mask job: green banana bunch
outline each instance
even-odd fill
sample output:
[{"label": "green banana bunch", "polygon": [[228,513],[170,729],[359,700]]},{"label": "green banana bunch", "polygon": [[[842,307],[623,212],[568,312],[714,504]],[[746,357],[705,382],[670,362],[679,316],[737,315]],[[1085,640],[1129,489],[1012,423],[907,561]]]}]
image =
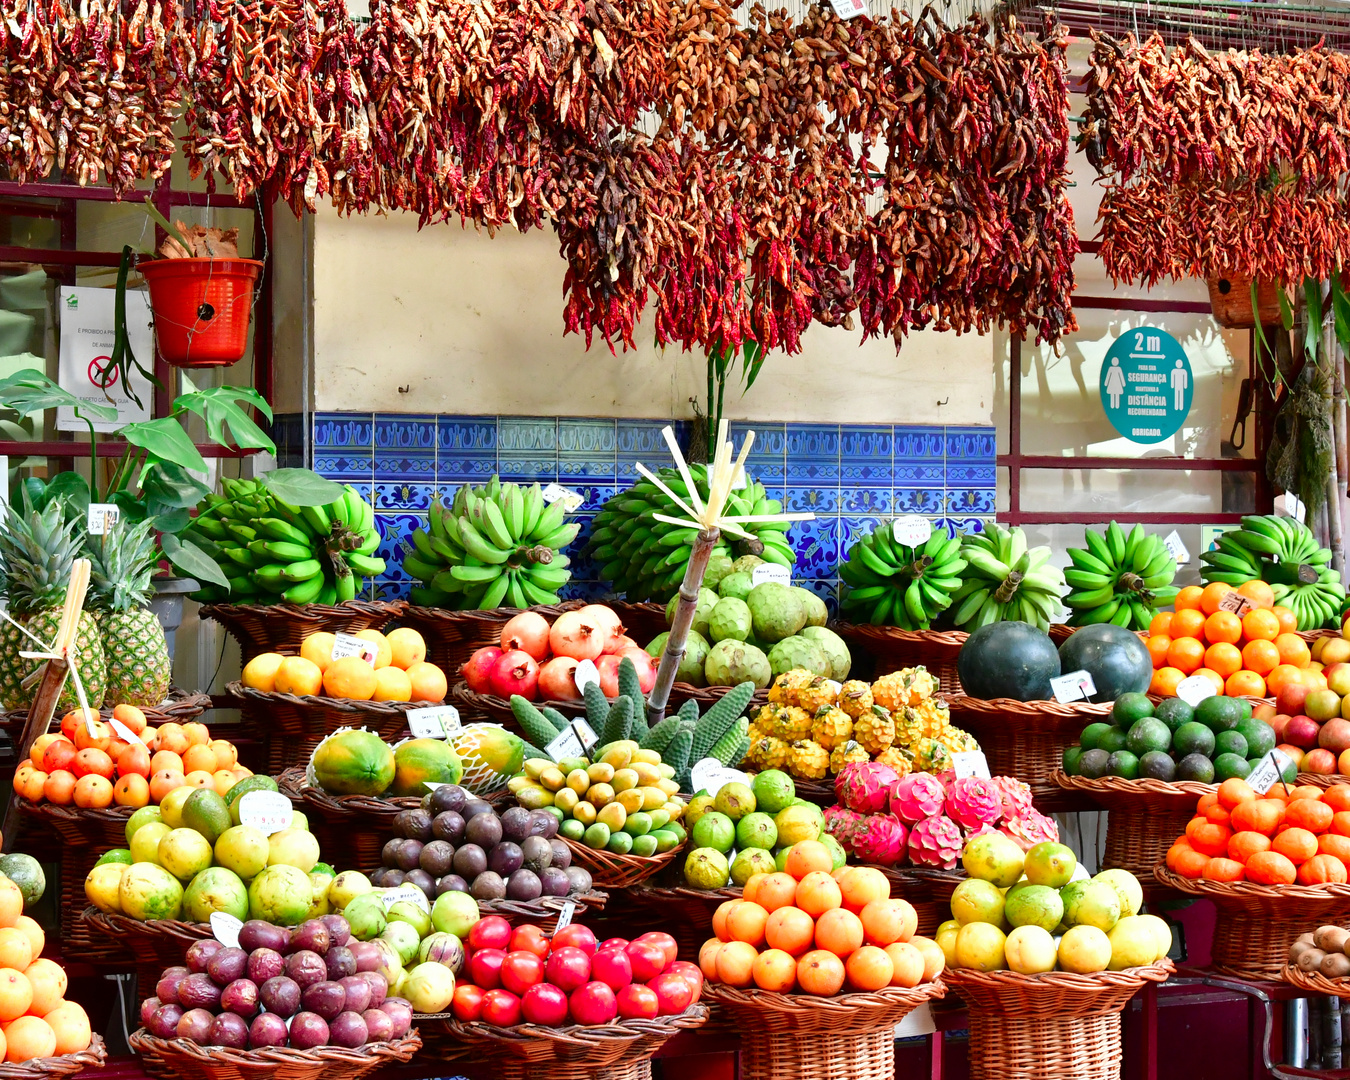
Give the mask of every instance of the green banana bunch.
[{"label": "green banana bunch", "polygon": [[1312,531],[1294,518],[1274,515],[1250,515],[1242,518],[1241,527],[1222,533],[1216,541],[1216,548],[1201,555],[1201,577],[1206,583],[1218,581],[1237,586],[1252,580],[1263,580],[1270,585],[1276,602],[1294,611],[1300,631],[1335,625],[1347,594],[1339,573],[1330,567],[1331,550],[1319,546]]},{"label": "green banana bunch", "polygon": [[[598,576],[631,601],[652,600],[665,603],[678,592],[698,529],[656,521],[655,513],[682,519],[686,515],[653,483],[645,478],[606,501],[596,517],[587,553],[601,568]],[[748,542],[723,535],[713,552],[733,559],[749,553],[791,569],[797,560],[786,534],[790,522],[744,522],[741,527],[756,538]],[[776,514],[782,511],[780,500],[770,499],[761,483],[747,477],[746,487],[729,493],[725,511],[727,517]],[[677,469],[667,468],[657,473],[664,484],[684,500],[689,501],[689,491]],[[707,467],[693,464],[688,468],[701,499],[708,495]]]},{"label": "green banana bunch", "polygon": [[564,502],[545,503],[539,483],[526,488],[502,481],[495,474],[485,486],[462,485],[449,508],[438,503],[431,506],[427,527],[415,530],[403,562],[405,570],[424,584],[412,588],[411,599],[418,605],[458,609],[520,608],[559,603],[557,592],[570,578],[569,561],[560,551],[575,539],[581,525],[566,523]]},{"label": "green banana bunch", "polygon": [[351,485],[345,485],[342,496],[325,506],[296,506],[281,500],[260,481],[226,479],[222,481],[222,494],[208,494],[199,513],[184,532],[221,566],[232,587],[228,594],[209,585],[194,596],[204,602],[271,603],[275,602],[336,604],[356,599],[365,579],[383,574],[386,563],[374,553],[381,542],[373,508]]},{"label": "green banana bunch", "polygon": [[884,523],[852,546],[839,569],[840,578],[848,586],[841,601],[841,611],[858,622],[896,626],[908,630],[928,629],[935,618],[952,604],[954,594],[960,589],[967,562],[962,556],[962,541],[960,537],[949,538],[944,530],[935,530],[921,548],[910,547],[894,540],[892,523]]},{"label": "green banana bunch", "polygon": [[1028,550],[1025,535],[1020,527],[1005,528],[989,521],[982,532],[968,534],[962,539],[961,554],[967,564],[962,585],[952,596],[954,626],[971,631],[996,621],[1025,621],[1046,630],[1059,610],[1065,581],[1062,571],[1049,563],[1051,548],[1044,546]]},{"label": "green banana bunch", "polygon": [[1067,552],[1073,565],[1062,573],[1071,590],[1063,601],[1073,611],[1068,623],[1075,626],[1106,623],[1137,630],[1147,629],[1159,607],[1171,603],[1179,590],[1171,585],[1176,572],[1175,560],[1158,535],[1147,533],[1137,523],[1128,535],[1114,520],[1108,526],[1104,534],[1085,529],[1086,549],[1068,548]]}]

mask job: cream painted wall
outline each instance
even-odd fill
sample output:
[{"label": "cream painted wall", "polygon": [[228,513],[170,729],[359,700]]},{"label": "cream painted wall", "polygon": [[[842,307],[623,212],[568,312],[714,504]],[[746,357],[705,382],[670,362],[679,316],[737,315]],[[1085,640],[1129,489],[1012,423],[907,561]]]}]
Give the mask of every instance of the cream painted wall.
[{"label": "cream painted wall", "polygon": [[[692,417],[688,398],[705,394],[704,358],[656,349],[648,331],[636,350],[613,356],[599,339],[587,353],[582,337],[562,334],[562,261],[551,231],[502,232],[494,238],[449,224],[417,230],[415,219],[405,215],[344,219],[327,209],[313,220],[313,408],[323,411]],[[859,343],[858,333],[813,325],[798,356],[773,355],[748,397],[726,403],[730,418],[861,423],[989,424],[993,401],[992,339],[925,332],[912,334],[898,356],[888,339]],[[279,353],[278,396],[298,391],[298,334]]]}]

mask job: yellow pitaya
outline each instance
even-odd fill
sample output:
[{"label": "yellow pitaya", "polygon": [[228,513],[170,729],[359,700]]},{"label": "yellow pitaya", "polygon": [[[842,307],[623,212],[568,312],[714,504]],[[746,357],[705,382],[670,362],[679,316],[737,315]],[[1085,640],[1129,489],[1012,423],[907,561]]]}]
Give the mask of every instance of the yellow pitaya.
[{"label": "yellow pitaya", "polygon": [[870,710],[874,702],[872,691],[869,684],[861,680],[849,680],[842,685],[838,697],[839,707],[851,718],[855,720]]},{"label": "yellow pitaya", "polygon": [[895,740],[895,727],[889,712],[883,707],[875,705],[871,709],[856,720],[853,726],[853,736],[871,755],[878,755],[892,745]]},{"label": "yellow pitaya", "polygon": [[828,706],[817,712],[811,727],[811,737],[823,747],[832,751],[850,741],[853,728],[853,721],[841,708]]},{"label": "yellow pitaya", "polygon": [[790,774],[800,779],[822,779],[827,775],[829,766],[829,754],[818,744],[810,740],[800,740],[793,743],[787,753],[786,767]]},{"label": "yellow pitaya", "polygon": [[866,762],[870,761],[870,755],[854,740],[848,740],[831,751],[830,758],[830,771],[835,774],[839,773],[849,764]]}]

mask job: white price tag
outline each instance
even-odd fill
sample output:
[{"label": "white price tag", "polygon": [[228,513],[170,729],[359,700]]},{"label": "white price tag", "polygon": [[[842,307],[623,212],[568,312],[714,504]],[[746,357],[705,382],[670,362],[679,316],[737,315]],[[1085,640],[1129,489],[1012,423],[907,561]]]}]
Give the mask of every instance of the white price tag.
[{"label": "white price tag", "polygon": [[1252,601],[1235,590],[1225,593],[1220,600],[1218,606],[1219,610],[1230,612],[1241,618],[1256,607]]},{"label": "white price tag", "polygon": [[694,793],[704,789],[711,795],[716,795],[725,785],[733,783],[750,784],[750,778],[746,773],[724,766],[717,758],[709,757],[701,760],[691,768],[691,782]]},{"label": "white price tag", "polygon": [[417,738],[448,738],[461,732],[461,721],[458,710],[455,706],[446,705],[410,710],[406,714],[411,734]]},{"label": "white price tag", "polygon": [[831,6],[837,16],[841,19],[847,20],[867,13],[867,7],[863,0],[831,0]]},{"label": "white price tag", "polygon": [[378,646],[375,642],[344,633],[336,633],[331,655],[332,661],[354,656],[363,658],[373,666],[378,655]]},{"label": "white price tag", "polygon": [[574,731],[587,753],[598,743],[599,737],[590,726],[586,720],[581,718],[575,718],[569,722],[570,729]]},{"label": "white price tag", "polygon": [[544,751],[553,761],[558,762],[568,758],[576,758],[585,756],[585,750],[577,733],[569,726],[544,747]]},{"label": "white price tag", "polygon": [[1218,695],[1213,682],[1204,677],[1196,675],[1182,680],[1177,686],[1175,692],[1177,697],[1194,707],[1206,698]]},{"label": "white price tag", "polygon": [[990,779],[991,775],[987,761],[983,752],[978,751],[958,752],[951,754],[953,768],[956,778],[975,778]]},{"label": "white price tag", "polygon": [[932,535],[932,522],[927,518],[916,515],[911,515],[897,518],[892,522],[892,533],[894,540],[903,545],[911,547],[917,547],[926,543]]},{"label": "white price tag", "polygon": [[114,717],[107,721],[111,726],[119,738],[129,743],[144,743],[143,739],[136,733],[119,720]]},{"label": "white price tag", "polygon": [[1175,560],[1178,567],[1188,564],[1190,560],[1190,554],[1177,531],[1175,529],[1164,538],[1164,545]]},{"label": "white price tag", "polygon": [[743,466],[737,468],[734,478],[730,486],[730,490],[742,490],[746,488],[748,483],[747,475]]},{"label": "white price tag", "polygon": [[210,914],[209,921],[213,936],[223,945],[227,947],[238,947],[238,939],[240,930],[243,924],[239,918],[225,912],[217,911]]},{"label": "white price tag", "polygon": [[1059,676],[1050,680],[1053,697],[1061,704],[1090,698],[1097,692],[1091,674],[1084,669]]},{"label": "white price tag", "polygon": [[[1290,759],[1278,749],[1273,749],[1262,757],[1246,778],[1248,785],[1259,795],[1264,795],[1278,782],[1283,783],[1282,773],[1284,768],[1290,763]],[[1284,784],[1287,791],[1288,784]]]},{"label": "white price tag", "polygon": [[87,530],[90,535],[105,535],[116,525],[120,517],[120,508],[113,504],[101,503],[91,503],[88,508],[87,515]]},{"label": "white price tag", "polygon": [[563,929],[571,923],[576,909],[576,902],[569,900],[563,906],[559,914],[556,924],[554,932],[556,932]]},{"label": "white price tag", "polygon": [[279,792],[256,790],[244,794],[239,800],[240,824],[254,827],[269,836],[290,826],[292,819],[293,809],[289,799]]},{"label": "white price tag", "polygon": [[431,908],[426,896],[421,889],[414,885],[405,884],[384,891],[381,898],[387,912],[397,902],[411,902],[423,910],[429,912]]},{"label": "white price tag", "polygon": [[594,662],[588,658],[579,662],[574,671],[574,681],[578,691],[584,695],[586,687],[592,683],[599,684],[599,677],[598,670]]},{"label": "white price tag", "polygon": [[766,563],[754,568],[752,572],[752,587],[771,582],[785,585],[789,585],[791,581],[791,572],[788,568],[775,563]]},{"label": "white price tag", "polygon": [[542,489],[542,496],[545,502],[551,504],[559,501],[563,501],[565,513],[574,513],[585,503],[585,497],[579,493],[555,483],[551,483]]},{"label": "white price tag", "polygon": [[927,1035],[936,1031],[936,1027],[929,1004],[925,1002],[907,1015],[903,1021],[894,1028],[894,1036],[897,1040]]}]

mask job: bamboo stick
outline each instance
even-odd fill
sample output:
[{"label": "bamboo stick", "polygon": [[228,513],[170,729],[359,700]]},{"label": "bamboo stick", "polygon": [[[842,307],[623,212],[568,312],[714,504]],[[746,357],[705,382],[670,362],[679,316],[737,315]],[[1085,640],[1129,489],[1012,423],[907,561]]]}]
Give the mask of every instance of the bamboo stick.
[{"label": "bamboo stick", "polygon": [[720,537],[718,529],[702,529],[694,542],[686,572],[679,591],[679,600],[664,650],[661,656],[654,686],[648,697],[647,712],[648,728],[653,727],[664,719],[666,708],[678,668],[685,654],[688,634],[695,616],[698,596],[709,559]]}]

